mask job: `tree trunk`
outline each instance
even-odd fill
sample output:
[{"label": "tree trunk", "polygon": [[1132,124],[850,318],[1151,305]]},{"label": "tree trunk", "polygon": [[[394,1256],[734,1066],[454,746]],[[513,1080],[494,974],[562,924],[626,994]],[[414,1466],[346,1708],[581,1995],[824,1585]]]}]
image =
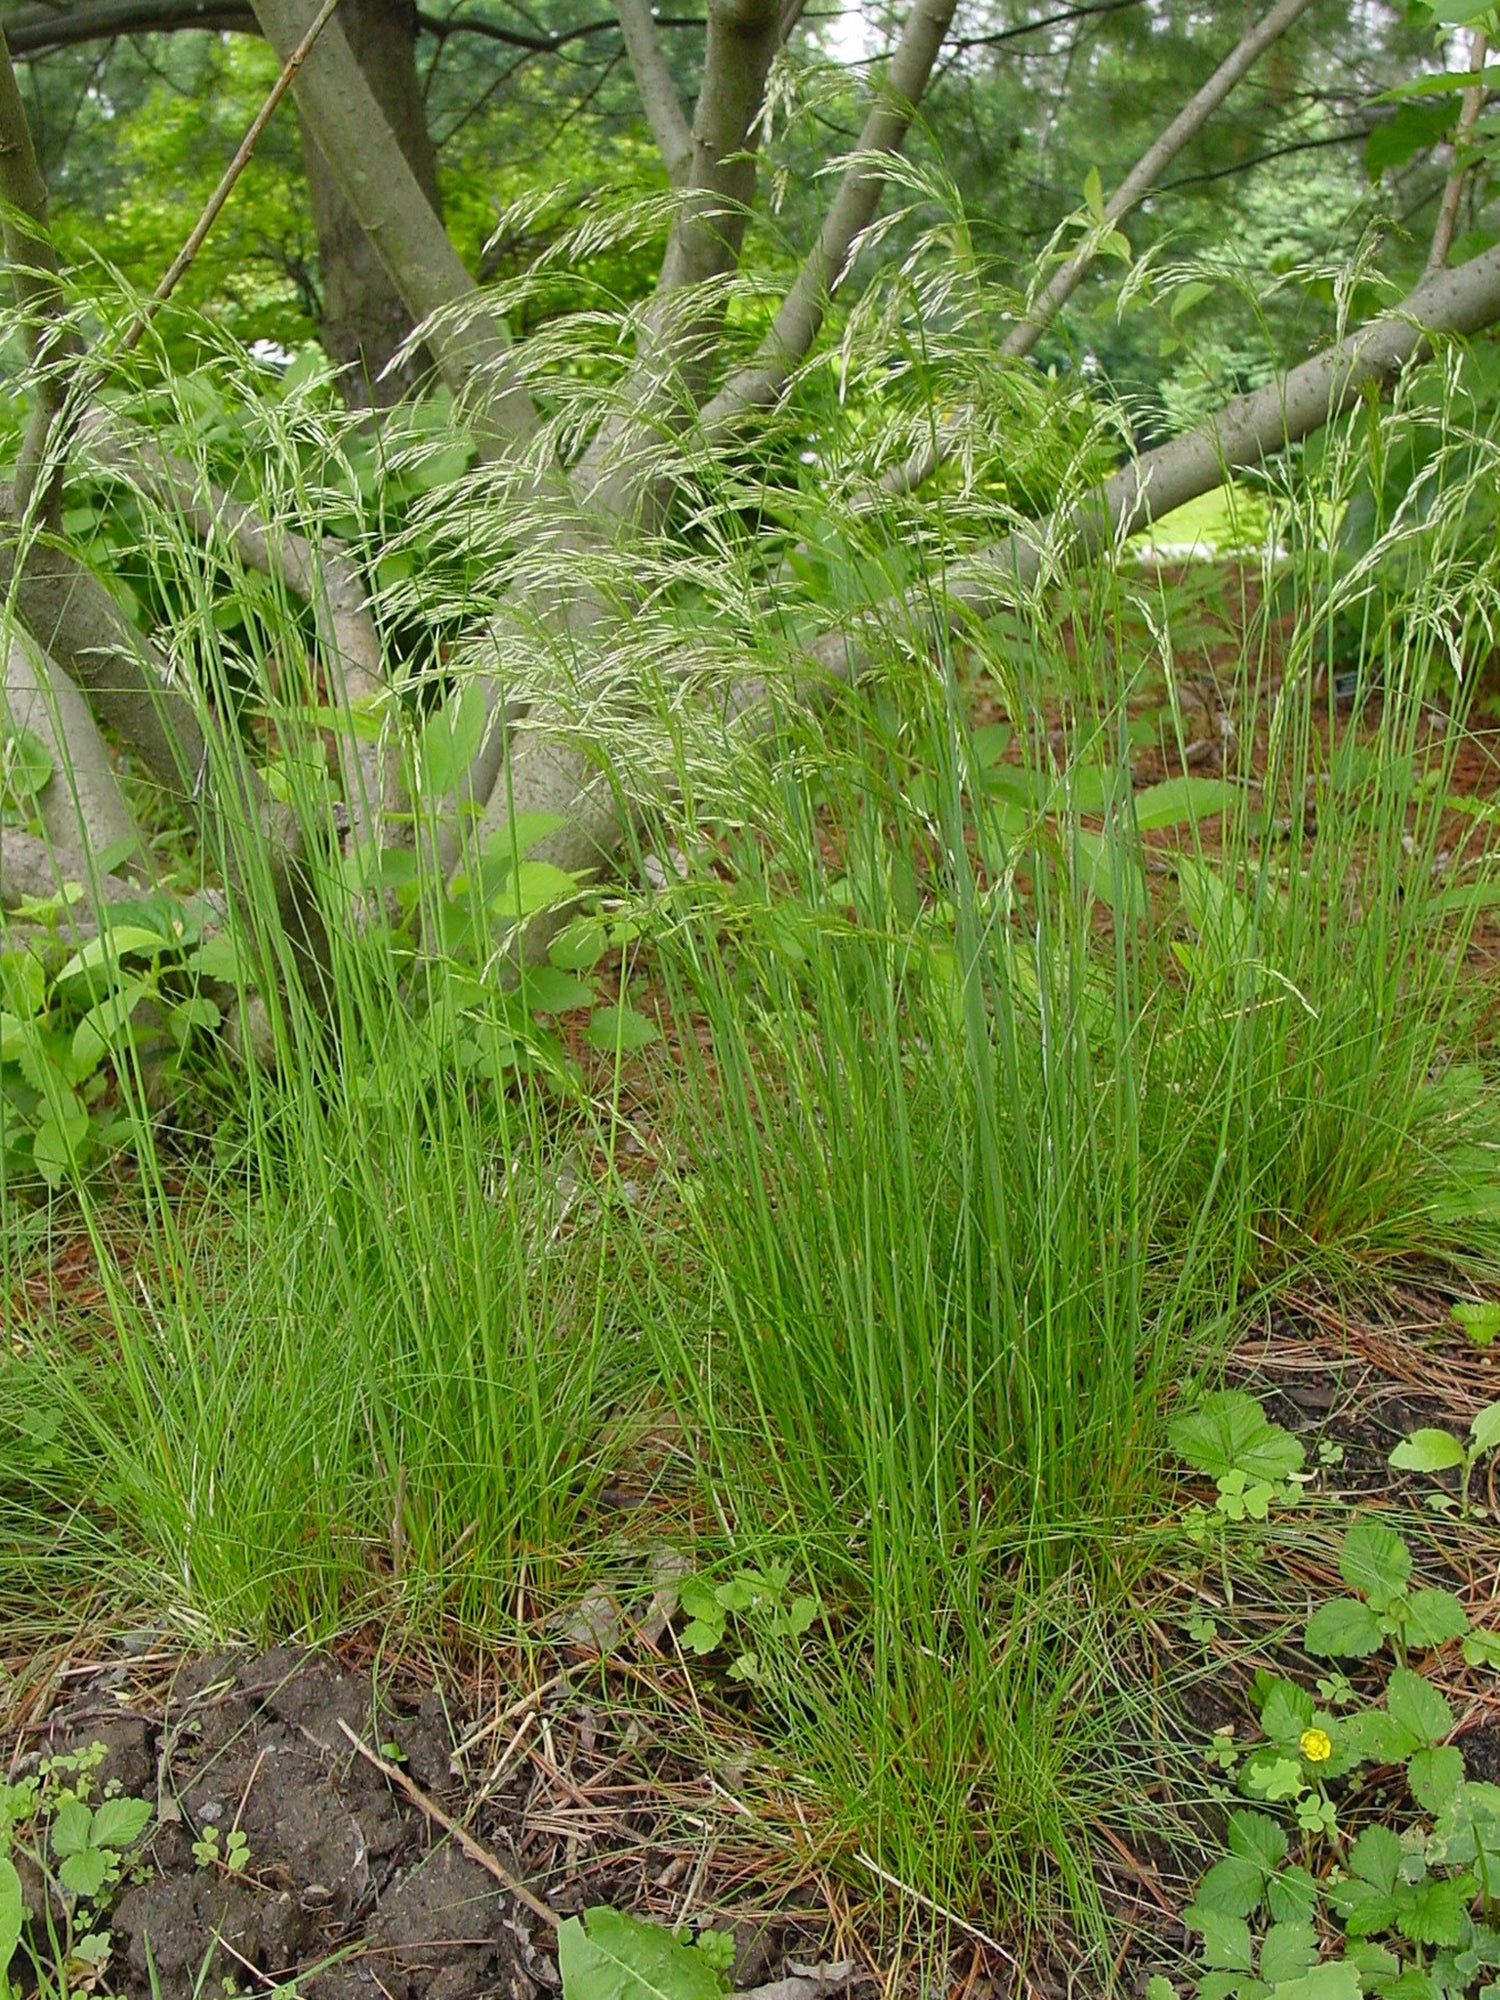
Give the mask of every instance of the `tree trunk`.
[{"label": "tree trunk", "polygon": [[[355,407],[383,407],[395,402],[428,367],[423,354],[387,374],[388,363],[412,331],[412,320],[369,239],[345,199],[327,161],[303,121],[302,142],[323,287],[322,345],[343,374],[346,396]],[[415,62],[416,10],[412,0],[341,0],[337,18],[402,152],[437,217],[442,216],[435,161]]]}]

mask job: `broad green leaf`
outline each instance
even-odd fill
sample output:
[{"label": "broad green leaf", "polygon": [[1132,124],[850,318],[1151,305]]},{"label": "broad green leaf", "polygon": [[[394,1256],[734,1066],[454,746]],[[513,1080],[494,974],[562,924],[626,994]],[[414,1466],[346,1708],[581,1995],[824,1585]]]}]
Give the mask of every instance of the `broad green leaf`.
[{"label": "broad green leaf", "polygon": [[1134,817],[1140,830],[1149,831],[1220,815],[1234,809],[1243,795],[1240,788],[1224,780],[1191,775],[1172,777],[1137,793],[1134,802]]},{"label": "broad green leaf", "polygon": [[41,958],[31,951],[8,950],[0,953],[0,1006],[13,1015],[29,1019],[41,1011],[46,993],[46,970]]},{"label": "broad green leaf", "polygon": [[617,1048],[626,1054],[636,1051],[659,1039],[658,1030],[651,1021],[627,1005],[621,1004],[598,1008],[593,1013],[585,1038],[592,1046],[606,1053],[613,1053]]},{"label": "broad green leaf", "polygon": [[514,864],[525,858],[535,846],[565,828],[569,823],[566,816],[542,812],[523,812],[509,819],[483,842],[483,853],[487,859],[500,859]]},{"label": "broad green leaf", "polygon": [[1279,1483],[1301,1468],[1305,1454],[1300,1443],[1281,1427],[1270,1423],[1257,1400],[1244,1391],[1227,1390],[1208,1395],[1198,1407],[1173,1419],[1167,1433],[1172,1448],[1194,1469],[1216,1479],[1236,1470]]},{"label": "broad green leaf", "polygon": [[1317,1936],[1312,1924],[1300,1922],[1274,1924],[1263,1939],[1259,1967],[1260,1977],[1273,1986],[1302,1977],[1317,1959]]},{"label": "broad green leaf", "polygon": [[93,1847],[86,1847],[77,1852],[71,1853],[59,1863],[58,1877],[64,1887],[75,1895],[87,1899],[95,1898],[103,1886],[109,1867],[109,1859],[105,1853]]},{"label": "broad green leaf", "polygon": [[1296,1684],[1278,1677],[1271,1684],[1261,1705],[1261,1722],[1267,1736],[1278,1745],[1294,1744],[1314,1720],[1315,1708],[1312,1696]]},{"label": "broad green leaf", "polygon": [[552,1014],[566,1012],[589,1004],[596,998],[593,983],[576,978],[552,964],[531,968],[526,972],[523,990],[526,1003],[535,1013]]},{"label": "broad green leaf", "polygon": [[1467,1906],[1475,1891],[1476,1885],[1473,1876],[1461,1875],[1444,1879],[1430,1879],[1419,1886],[1398,1913],[1396,1926],[1402,1935],[1413,1942],[1431,1946],[1453,1946],[1461,1941],[1468,1918]]},{"label": "broad green leaf", "polygon": [[1393,1721],[1411,1736],[1414,1746],[1429,1747],[1448,1735],[1453,1727],[1454,1718],[1448,1703],[1432,1684],[1408,1668],[1396,1667],[1392,1671],[1387,1687],[1386,1711]]},{"label": "broad green leaf", "polygon": [[1223,1858],[1208,1870],[1198,1884],[1194,1899],[1198,1907],[1233,1916],[1249,1917],[1260,1904],[1267,1884],[1267,1871],[1257,1861],[1233,1855]]},{"label": "broad green leaf", "polygon": [[1347,1958],[1318,1965],[1300,1977],[1275,1985],[1272,1990],[1272,2000],[1359,2000],[1363,1990],[1359,1968]]},{"label": "broad green leaf", "polygon": [[1384,1627],[1369,1606],[1355,1599],[1336,1599],[1319,1606],[1308,1622],[1304,1636],[1305,1649],[1319,1657],[1364,1658],[1376,1652],[1384,1641]]},{"label": "broad green leaf", "polygon": [[1195,1903],[1182,1913],[1182,1922],[1189,1930],[1199,1933],[1203,1940],[1203,1963],[1208,1969],[1250,1973],[1252,1969],[1253,1955],[1250,1931],[1245,1919],[1202,1907]]},{"label": "broad green leaf", "polygon": [[454,790],[482,745],[489,718],[484,691],[478,680],[470,678],[451,696],[443,708],[429,718],[419,736],[416,749],[416,780],[418,792],[426,798],[436,798]]},{"label": "broad green leaf", "polygon": [[671,1931],[603,1907],[587,1911],[582,1919],[566,1919],[558,1932],[558,1957],[564,2000],[721,2000],[722,1988],[707,1955],[680,1941]]},{"label": "broad green leaf", "polygon": [[608,939],[605,926],[597,917],[581,916],[574,919],[561,929],[548,946],[548,961],[560,970],[577,973],[591,972],[607,949]]},{"label": "broad green leaf", "polygon": [[6,737],[0,757],[0,780],[7,791],[19,801],[31,801],[42,791],[53,776],[54,760],[45,742],[32,732],[22,729]]},{"label": "broad green leaf", "polygon": [[102,1802],[94,1811],[90,1829],[90,1845],[122,1854],[137,1843],[150,1820],[152,1808],[148,1801],[132,1797],[116,1797]]},{"label": "broad green leaf", "polygon": [[19,1875],[8,1857],[0,1855],[0,1996],[8,1991],[6,1975],[18,1945],[24,1917],[24,1903]]},{"label": "broad green leaf", "polygon": [[571,901],[578,893],[578,876],[551,863],[525,860],[506,879],[503,885],[489,900],[490,911],[508,917],[523,918],[541,910]]},{"label": "broad green leaf", "polygon": [[1436,1815],[1450,1803],[1464,1777],[1463,1755],[1456,1746],[1448,1745],[1416,1751],[1407,1764],[1407,1782],[1413,1797],[1425,1812]]},{"label": "broad green leaf", "polygon": [[1266,1900],[1272,1919],[1278,1922],[1298,1921],[1309,1922],[1314,1919],[1319,1899],[1319,1884],[1306,1867],[1296,1865],[1279,1870],[1268,1885]]},{"label": "broad green leaf", "polygon": [[147,987],[147,981],[137,976],[129,976],[122,980],[120,986],[93,1007],[83,1016],[74,1032],[72,1050],[75,1063],[87,1072],[94,1069],[129,1022]]},{"label": "broad green leaf", "polygon": [[1455,25],[1465,25],[1484,20],[1494,12],[1496,0],[1426,0],[1431,12],[1439,22]]},{"label": "broad green leaf", "polygon": [[1340,1572],[1349,1587],[1360,1594],[1378,1601],[1404,1592],[1410,1577],[1412,1556],[1400,1536],[1382,1524],[1363,1518],[1355,1521],[1345,1536],[1339,1559]]},{"label": "broad green leaf", "polygon": [[90,1125],[90,1115],[86,1109],[70,1113],[64,1112],[60,1121],[50,1110],[38,1126],[33,1138],[33,1160],[37,1170],[52,1188],[59,1188],[68,1172],[75,1167]]},{"label": "broad green leaf", "polygon": [[1449,1432],[1433,1428],[1422,1428],[1411,1433],[1389,1453],[1389,1464],[1398,1469],[1432,1473],[1457,1468],[1464,1463],[1465,1453],[1461,1442]]},{"label": "broad green leaf", "polygon": [[1500,1400],[1486,1405],[1473,1419],[1470,1428],[1471,1447],[1475,1455],[1493,1450],[1500,1444]]},{"label": "broad green leaf", "polygon": [[1435,1648],[1464,1635],[1468,1629],[1468,1617],[1460,1601],[1449,1591],[1438,1589],[1425,1589],[1415,1592],[1397,1608],[1401,1631],[1407,1645],[1420,1650]]},{"label": "broad green leaf", "polygon": [[1237,1809],[1229,1814],[1226,1835],[1226,1843],[1230,1854],[1255,1862],[1265,1874],[1280,1868],[1288,1849],[1288,1837],[1283,1827],[1267,1815],[1251,1810]]},{"label": "broad green leaf", "polygon": [[[1440,143],[1450,131],[1458,110],[1458,99],[1456,95],[1423,103],[1408,101],[1399,106],[1393,116],[1374,126],[1365,144],[1365,167],[1371,180],[1376,180],[1389,168],[1403,166],[1416,155]],[[1468,4],[1468,0],[1447,0],[1447,4],[1459,5]]]},{"label": "broad green leaf", "polygon": [[205,978],[236,986],[247,984],[250,978],[250,970],[236,943],[229,936],[219,935],[204,940],[187,961],[188,969]]},{"label": "broad green leaf", "polygon": [[158,932],[139,925],[121,924],[104,931],[88,941],[64,966],[58,976],[60,982],[75,976],[108,967],[113,970],[116,960],[140,952],[159,953],[169,948],[169,942]]},{"label": "broad green leaf", "polygon": [[1143,921],[1149,912],[1145,876],[1137,859],[1126,851],[1119,834],[1102,834],[1078,827],[1073,834],[1081,864],[1080,885],[1085,893],[1096,898],[1126,921]]},{"label": "broad green leaf", "polygon": [[81,1800],[72,1798],[63,1800],[53,1816],[50,1839],[54,1854],[60,1858],[81,1852],[89,1846],[93,1814]]}]

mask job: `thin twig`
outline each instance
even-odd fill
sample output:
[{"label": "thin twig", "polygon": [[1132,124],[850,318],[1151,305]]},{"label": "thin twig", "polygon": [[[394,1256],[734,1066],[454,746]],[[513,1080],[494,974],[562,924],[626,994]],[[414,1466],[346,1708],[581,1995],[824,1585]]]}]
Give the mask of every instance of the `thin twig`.
[{"label": "thin twig", "polygon": [[564,1668],[513,1703],[500,1714],[475,1728],[458,1746],[457,1754],[462,1757],[483,1741],[496,1734],[510,1722],[522,1716],[566,1680],[569,1669]]},{"label": "thin twig", "polygon": [[450,1836],[466,1856],[486,1871],[509,1893],[555,1930],[560,1928],[560,1918],[458,1823],[416,1786],[406,1773],[368,1747],[343,1719],[339,1719],[339,1729],[358,1754],[400,1791],[426,1817]]},{"label": "thin twig", "polygon": [[121,351],[128,352],[135,347],[196,256],[249,161],[259,139],[338,5],[338,0],[325,0],[299,43],[288,56],[277,79],[184,244],[123,339]]},{"label": "thin twig", "polygon": [[[1482,77],[1465,90],[1453,141],[1454,157],[1452,169],[1446,182],[1426,266],[1428,273],[1447,266],[1455,234],[1461,198],[1470,164],[1465,155],[1466,143],[1484,105],[1486,85]],[[1475,73],[1483,72],[1488,51],[1488,39],[1484,28],[1479,28],[1473,33],[1469,56],[1469,71]]]}]

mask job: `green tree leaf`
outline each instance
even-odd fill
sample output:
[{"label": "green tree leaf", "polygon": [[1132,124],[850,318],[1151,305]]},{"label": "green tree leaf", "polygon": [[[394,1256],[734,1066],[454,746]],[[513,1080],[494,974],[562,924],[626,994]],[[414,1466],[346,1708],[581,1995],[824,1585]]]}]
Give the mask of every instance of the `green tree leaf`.
[{"label": "green tree leaf", "polygon": [[1500,1401],[1495,1401],[1484,1407],[1473,1419],[1470,1429],[1471,1447],[1475,1454],[1491,1451],[1500,1445]]},{"label": "green tree leaf", "polygon": [[582,1921],[572,1917],[564,1922],[558,1934],[558,1957],[565,2000],[720,2000],[723,1989],[708,1956],[679,1941],[672,1932],[604,1907],[587,1911]]},{"label": "green tree leaf", "polygon": [[46,743],[32,732],[22,729],[6,737],[0,755],[0,786],[18,801],[30,803],[42,791],[53,776],[54,762]]},{"label": "green tree leaf", "polygon": [[594,1047],[611,1054],[617,1047],[625,1053],[637,1051],[658,1039],[658,1029],[647,1018],[625,1004],[600,1007],[594,1011],[584,1038]]}]

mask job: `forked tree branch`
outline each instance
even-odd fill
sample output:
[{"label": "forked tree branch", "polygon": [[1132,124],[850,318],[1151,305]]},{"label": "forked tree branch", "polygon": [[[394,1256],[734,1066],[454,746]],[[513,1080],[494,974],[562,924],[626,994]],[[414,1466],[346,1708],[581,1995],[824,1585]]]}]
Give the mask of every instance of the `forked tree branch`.
[{"label": "forked tree branch", "polygon": [[622,36],[645,114],[673,186],[684,185],[692,168],[693,137],[672,75],[661,48],[648,0],[615,0]]},{"label": "forked tree branch", "polygon": [[769,406],[779,396],[797,365],[805,358],[823,325],[831,294],[843,277],[861,236],[873,219],[886,181],[885,159],[903,145],[956,9],[957,0],[914,0],[885,77],[878,85],[852,160],[824,217],[817,244],[809,254],[751,363],[732,377],[704,409],[701,422],[710,441],[750,411]]}]

